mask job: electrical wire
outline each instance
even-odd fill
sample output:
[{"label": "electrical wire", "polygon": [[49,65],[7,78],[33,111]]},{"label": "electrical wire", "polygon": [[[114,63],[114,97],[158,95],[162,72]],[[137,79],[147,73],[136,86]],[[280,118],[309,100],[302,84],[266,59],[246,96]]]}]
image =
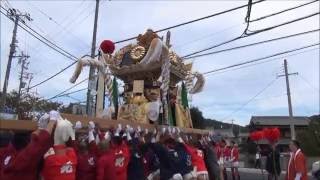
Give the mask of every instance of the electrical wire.
[{"label": "electrical wire", "polygon": [[[80,41],[87,46],[91,46],[89,44],[81,39],[63,26],[52,17],[43,11],[38,7],[34,5],[34,4],[29,1],[26,1],[29,5],[30,6],[34,8],[38,11],[43,15],[48,18],[48,20],[52,21],[54,23],[63,29],[63,30],[71,35],[79,41]],[[83,0],[81,4],[82,5],[85,0]]]},{"label": "electrical wire", "polygon": [[223,73],[227,72],[241,69],[257,65],[266,63],[277,60],[282,59],[282,60],[287,57],[290,57],[305,53],[310,52],[315,50],[319,50],[319,48],[312,48],[314,49],[307,50],[292,54],[288,55],[275,58],[274,58],[260,62],[246,65],[247,66],[241,66],[238,68],[229,69],[224,71],[221,71],[205,75],[207,78],[210,74],[210,76]]},{"label": "electrical wire", "polygon": [[314,1],[308,2],[304,4],[303,4],[290,8],[274,13],[261,17],[257,18],[253,20],[250,20],[250,22],[260,21],[261,20],[277,15],[282,14],[282,13],[290,11],[296,9],[300,8],[304,6],[306,6],[319,1],[320,0],[316,0]]},{"label": "electrical wire", "polygon": [[273,84],[275,83],[277,79],[274,79],[270,82],[262,89],[256,94],[243,104],[239,107],[233,111],[228,115],[223,118],[222,119],[223,122],[225,120],[234,114],[240,111],[252,101],[266,90]]},{"label": "electrical wire", "polygon": [[192,56],[184,58],[184,60],[200,57],[205,56],[216,54],[229,51],[243,48],[257,45],[271,42],[285,39],[289,38],[303,35],[316,32],[320,30],[320,29],[316,29],[308,31],[307,31],[294,34],[289,35],[276,38],[266,40],[253,43],[229,48],[216,51],[203,54]]},{"label": "electrical wire", "polygon": [[[240,9],[247,7],[248,7],[248,4],[247,4],[240,6],[230,9],[216,13],[200,18],[189,21],[175,25],[168,27],[160,29],[154,32],[156,32],[156,33],[168,30],[182,26],[199,21],[214,17],[220,15],[224,14]],[[115,42],[115,44],[122,43],[128,41],[133,40],[137,38],[137,36],[133,37],[118,41]],[[254,4],[256,4],[260,3],[267,0],[258,0],[260,1],[252,2],[252,6]]]},{"label": "electrical wire", "polygon": [[46,100],[50,100],[55,98],[63,94],[68,91],[81,84],[87,81],[89,78],[87,78],[77,83],[69,88],[68,88],[65,90],[52,97]]},{"label": "electrical wire", "polygon": [[312,44],[298,48],[293,49],[285,51],[284,51],[270,55],[264,57],[251,60],[243,62],[228,66],[221,68],[220,68],[213,70],[202,73],[204,75],[209,74],[220,71],[227,69],[228,69],[244,65],[246,64],[250,64],[255,62],[262,61],[262,60],[277,56],[284,54],[285,54],[296,51],[304,49],[315,46],[318,46],[320,43],[314,43],[316,44]]},{"label": "electrical wire", "polygon": [[[18,22],[18,26],[27,32],[32,36],[40,41],[52,49],[71,60],[76,61],[78,58],[75,56],[66,51],[49,40],[27,25],[26,24],[22,24],[25,25],[23,26],[19,23]],[[11,18],[6,14],[2,11],[0,12],[12,21],[15,21]],[[29,29],[37,34],[39,36],[37,36],[28,30]],[[27,29],[25,28],[24,26],[25,26],[29,28]],[[37,37],[40,36],[41,38]],[[56,47],[53,47],[54,46]],[[58,50],[59,49],[61,50]],[[62,51],[64,52],[61,52]]]},{"label": "electrical wire", "polygon": [[62,94],[56,97],[60,97],[65,96],[79,92],[89,89],[87,88],[81,88],[83,89],[76,90],[68,93]]},{"label": "electrical wire", "polygon": [[50,80],[63,72],[74,65],[74,64],[78,63],[76,61],[72,63],[61,70],[53,75],[42,81],[30,87],[29,89],[32,89]]},{"label": "electrical wire", "polygon": [[[237,10],[249,6],[247,5],[243,5],[241,6],[227,10],[220,12],[204,17],[200,18],[190,21],[173,26],[161,29],[155,32],[159,32],[174,28],[188,24],[202,20],[216,16],[220,15]],[[56,76],[60,74],[67,69],[73,66],[76,62],[72,63],[66,67],[62,69],[62,70],[46,79],[37,84],[32,86],[30,89],[40,85],[50,80]],[[136,37],[132,37],[134,38],[131,38],[115,42],[115,44],[125,42],[131,40],[136,39]],[[256,4],[264,1],[266,0],[260,0],[255,2],[252,4]]]},{"label": "electrical wire", "polygon": [[245,37],[242,33],[242,35],[232,39],[215,45],[201,50],[196,51],[192,53],[183,56],[180,58],[185,58],[193,55],[198,54],[205,51],[227,44],[240,39],[254,35],[267,31],[283,26],[296,22],[315,16],[320,14],[318,11],[317,13],[315,13],[299,18],[280,24],[266,28],[260,30],[254,31],[245,35]]}]

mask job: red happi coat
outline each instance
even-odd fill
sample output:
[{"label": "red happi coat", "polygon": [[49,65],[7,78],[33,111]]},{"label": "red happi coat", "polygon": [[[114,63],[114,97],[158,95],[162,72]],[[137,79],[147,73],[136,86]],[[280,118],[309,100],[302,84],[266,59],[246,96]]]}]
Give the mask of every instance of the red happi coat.
[{"label": "red happi coat", "polygon": [[296,152],[291,154],[288,165],[286,177],[286,180],[294,180],[296,176],[297,173],[302,173],[301,180],[307,180],[308,178],[307,173],[306,160],[304,155],[299,148]]},{"label": "red happi coat", "polygon": [[11,145],[1,151],[0,158],[1,162],[0,163],[0,180],[34,180],[38,179],[37,172],[38,165],[43,156],[48,150],[52,144],[52,140],[50,134],[45,130],[39,130],[39,134],[32,134],[30,143],[22,150],[18,151]]}]

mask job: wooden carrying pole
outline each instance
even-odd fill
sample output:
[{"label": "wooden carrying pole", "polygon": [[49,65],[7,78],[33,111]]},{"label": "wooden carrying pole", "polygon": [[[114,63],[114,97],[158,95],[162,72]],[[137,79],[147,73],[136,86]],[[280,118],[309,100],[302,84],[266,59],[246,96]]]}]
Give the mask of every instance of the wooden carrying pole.
[{"label": "wooden carrying pole", "polygon": [[[148,129],[151,133],[155,127],[154,125],[148,124],[137,123],[135,122],[123,120],[110,120],[99,118],[90,118],[83,116],[79,115],[67,114],[62,114],[63,118],[67,119],[74,124],[78,121],[80,121],[81,122],[83,127],[86,128],[88,124],[89,121],[93,121],[93,122],[97,123],[102,130],[112,128],[116,128],[118,124],[122,124],[122,128],[123,127],[127,125],[133,126],[131,127],[136,128],[139,126],[143,129]],[[10,130],[17,131],[21,130],[32,131],[37,129],[37,122],[29,120],[0,120],[0,130]],[[186,133],[197,134],[207,134],[211,131],[207,130],[206,130],[187,128],[179,128],[182,132]],[[166,126],[159,126],[162,127],[168,127]]]}]

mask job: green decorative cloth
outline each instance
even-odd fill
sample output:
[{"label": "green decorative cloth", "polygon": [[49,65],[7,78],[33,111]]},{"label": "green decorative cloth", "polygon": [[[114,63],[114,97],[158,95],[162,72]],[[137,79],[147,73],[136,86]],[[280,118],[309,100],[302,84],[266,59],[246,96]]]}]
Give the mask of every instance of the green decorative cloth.
[{"label": "green decorative cloth", "polygon": [[189,107],[188,104],[188,100],[187,91],[184,83],[182,83],[181,96],[181,103],[182,105],[185,109]]},{"label": "green decorative cloth", "polygon": [[114,106],[114,107],[118,107],[118,102],[119,104],[118,99],[119,95],[118,88],[118,84],[116,78],[114,77],[112,84],[112,102]]}]

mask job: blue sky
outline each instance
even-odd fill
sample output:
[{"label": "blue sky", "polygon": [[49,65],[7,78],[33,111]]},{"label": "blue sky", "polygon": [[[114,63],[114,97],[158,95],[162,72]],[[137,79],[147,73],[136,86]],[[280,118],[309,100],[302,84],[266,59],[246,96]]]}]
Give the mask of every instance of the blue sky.
[{"label": "blue sky", "polygon": [[[283,72],[283,59],[273,61],[245,68],[213,74],[206,76],[206,84],[202,92],[193,96],[191,104],[198,107],[202,110],[205,117],[230,122],[233,118],[236,123],[244,125],[248,123],[252,115],[288,115],[285,79],[281,78],[276,79],[276,75]],[[128,38],[144,32],[148,27],[155,30],[208,15],[245,4],[246,1],[124,1],[101,1],[100,8],[97,40],[98,44],[105,39],[116,41]],[[93,24],[95,2],[91,0],[79,0],[77,1],[9,1],[10,5],[24,12],[28,12],[34,20],[27,24],[69,52],[79,57],[90,52]],[[242,9],[233,12],[177,28],[171,30],[171,42],[178,55],[184,55],[239,36],[245,28],[244,21],[247,9]],[[290,82],[294,115],[306,115],[319,114],[319,49],[309,48],[308,51],[287,58],[290,72],[299,72],[299,76],[290,76]],[[194,59],[194,70],[204,72],[283,51],[319,42],[319,32],[279,41]],[[36,75],[31,84],[35,84],[55,73],[72,62],[68,59],[58,54],[20,29],[18,29],[18,44],[20,49],[26,51],[30,56],[30,66],[29,71]],[[218,50],[315,29],[319,29],[319,15],[314,17],[237,41],[214,49]],[[319,2],[251,24],[249,30],[256,30],[278,24],[314,13],[319,11]],[[50,81],[36,88],[39,96],[48,98],[73,85],[68,81],[74,69],[70,68]],[[9,52],[13,23],[1,14],[1,90]],[[301,4],[308,1],[267,1],[253,6],[251,18],[253,19]],[[20,67],[14,59],[10,76],[9,90],[18,89],[18,74]],[[244,104],[275,79],[273,84],[246,105]],[[85,100],[87,92],[83,91],[72,95],[76,99]],[[73,98],[62,97],[54,100],[65,103],[76,102]],[[89,71],[87,67],[80,76],[78,81],[87,77]],[[74,90],[88,87],[86,83],[77,86]],[[117,45],[117,49],[130,42]],[[6,7],[7,3],[1,3]]]}]

